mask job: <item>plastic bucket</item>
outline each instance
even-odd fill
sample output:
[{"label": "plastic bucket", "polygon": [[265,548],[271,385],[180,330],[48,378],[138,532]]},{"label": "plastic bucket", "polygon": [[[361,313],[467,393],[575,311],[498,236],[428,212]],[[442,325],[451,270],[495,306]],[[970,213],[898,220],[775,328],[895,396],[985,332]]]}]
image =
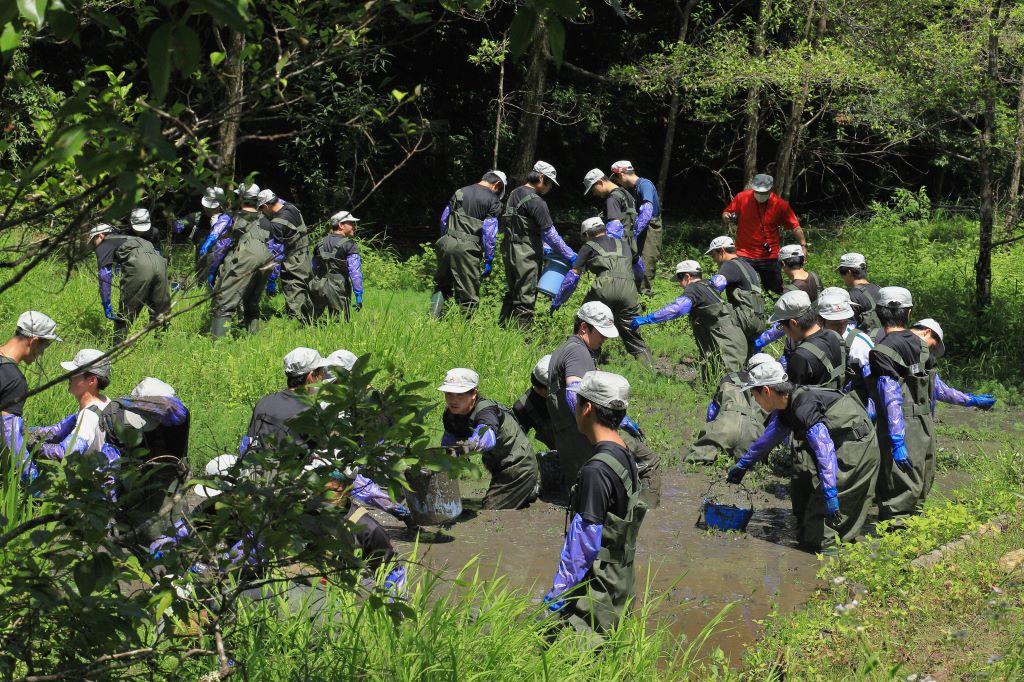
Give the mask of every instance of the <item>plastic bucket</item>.
[{"label": "plastic bucket", "polygon": [[754,512],[752,496],[749,490],[741,485],[739,489],[746,494],[749,507],[740,507],[734,504],[721,504],[714,496],[709,495],[716,483],[712,483],[704,495],[700,514],[696,525],[702,525],[707,528],[724,531],[744,531],[752,518]]},{"label": "plastic bucket", "polygon": [[454,520],[460,516],[463,510],[460,488],[457,480],[452,479],[444,473],[427,471],[428,470],[414,471],[406,471],[406,476],[410,489],[406,497],[413,521],[416,525],[440,525]]},{"label": "plastic bucket", "polygon": [[567,272],[569,271],[570,267],[569,263],[561,259],[549,257],[546,261],[545,266],[538,282],[538,290],[542,293],[552,298],[556,296]]}]

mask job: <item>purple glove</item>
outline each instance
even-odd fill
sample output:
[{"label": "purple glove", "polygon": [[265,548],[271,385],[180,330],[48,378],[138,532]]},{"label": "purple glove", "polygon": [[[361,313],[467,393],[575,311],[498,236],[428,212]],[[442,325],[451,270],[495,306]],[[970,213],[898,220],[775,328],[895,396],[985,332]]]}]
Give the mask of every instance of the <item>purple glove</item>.
[{"label": "purple glove", "polygon": [[644,261],[642,257],[638,257],[633,264],[633,272],[635,280],[639,281],[645,276],[646,270]]},{"label": "purple glove", "polygon": [[553,579],[553,586],[544,599],[551,610],[557,611],[565,604],[558,599],[581,583],[592,565],[600,549],[603,530],[603,524],[587,523],[579,514],[575,514],[566,535],[560,555],[559,564]]},{"label": "purple glove", "polygon": [[22,416],[7,413],[0,416],[0,435],[3,443],[12,457],[17,457],[21,466],[23,480],[29,480],[34,477],[31,473],[34,469],[31,463],[28,448],[25,442],[25,425]]},{"label": "purple glove", "polygon": [[611,237],[621,240],[624,234],[624,228],[620,220],[610,220],[606,225],[606,234]]},{"label": "purple glove", "polygon": [[710,279],[710,282],[713,288],[720,293],[725,290],[728,283],[727,279],[723,275],[715,273]]},{"label": "purple glove", "polygon": [[218,240],[214,248],[209,274],[208,282],[212,287],[220,267],[232,245],[233,241],[230,237],[226,237]]},{"label": "purple glove", "polygon": [[31,427],[30,431],[37,442],[44,443],[57,443],[64,439],[71,434],[77,421],[77,413],[72,413],[53,425],[38,427]]},{"label": "purple glove", "polygon": [[487,424],[479,424],[474,430],[466,445],[472,450],[479,452],[487,452],[494,448],[496,444],[496,437],[494,431]]},{"label": "purple glove", "polygon": [[553,225],[549,225],[543,232],[542,237],[543,242],[552,248],[551,249],[559,254],[563,259],[575,262],[576,254],[563,240]]},{"label": "purple glove", "polygon": [[711,400],[707,406],[706,415],[706,422],[709,423],[715,420],[719,412],[720,408],[718,404],[715,400]]},{"label": "purple glove", "polygon": [[771,327],[760,334],[754,342],[754,348],[759,351],[770,344],[784,337],[785,333],[780,324],[776,322]]},{"label": "purple glove", "polygon": [[[112,310],[111,300],[113,273],[111,266],[98,269],[99,291],[102,305],[105,311]],[[106,316],[110,319],[114,319],[108,315]]]},{"label": "purple glove", "polygon": [[440,224],[440,233],[442,236],[446,234],[447,230],[447,224],[451,211],[450,205],[446,205],[441,215]]},{"label": "purple glove", "polygon": [[879,397],[882,402],[887,419],[888,431],[891,438],[897,436],[901,439],[905,438],[906,428],[902,410],[903,400],[901,388],[897,380],[887,376],[880,376],[877,383]]},{"label": "purple glove", "polygon": [[837,487],[837,458],[834,443],[825,424],[820,422],[813,425],[807,432],[807,439],[815,457],[819,477],[824,491],[835,491]]},{"label": "purple glove", "polygon": [[363,292],[363,280],[361,266],[361,259],[360,254],[356,253],[347,256],[346,259],[349,277],[352,285],[353,291],[360,299]]},{"label": "purple glove", "polygon": [[577,288],[580,277],[579,273],[575,270],[569,270],[564,277],[557,294],[552,300],[551,307],[551,311],[555,310],[565,303],[573,294]]},{"label": "purple glove", "polygon": [[351,495],[358,501],[366,506],[376,508],[386,512],[390,513],[397,507],[402,506],[396,504],[392,499],[388,493],[370,479],[360,474],[356,474],[351,489]]},{"label": "purple glove", "polygon": [[768,455],[772,449],[781,443],[791,434],[791,429],[781,422],[778,410],[771,414],[764,432],[750,447],[739,460],[738,465],[744,469],[749,469],[756,463]]},{"label": "purple glove", "polygon": [[649,202],[643,202],[640,207],[635,225],[634,235],[638,238],[647,227],[653,217],[654,211],[653,203]]},{"label": "purple glove", "polygon": [[935,381],[935,385],[932,398],[932,409],[933,413],[936,400],[949,404],[961,406],[972,406],[972,395],[963,392],[949,386],[942,380],[940,376],[936,375]]},{"label": "purple glove", "polygon": [[577,393],[582,384],[582,381],[577,380],[568,384],[565,389],[565,396],[567,404],[570,408],[571,412],[575,414],[577,407]]},{"label": "purple glove", "polygon": [[646,316],[653,323],[660,323],[683,317],[691,312],[693,305],[693,301],[683,294],[674,301],[655,312]]},{"label": "purple glove", "polygon": [[483,220],[482,235],[483,248],[485,260],[489,263],[493,261],[495,247],[497,238],[498,228],[498,219],[495,217],[490,217]]}]

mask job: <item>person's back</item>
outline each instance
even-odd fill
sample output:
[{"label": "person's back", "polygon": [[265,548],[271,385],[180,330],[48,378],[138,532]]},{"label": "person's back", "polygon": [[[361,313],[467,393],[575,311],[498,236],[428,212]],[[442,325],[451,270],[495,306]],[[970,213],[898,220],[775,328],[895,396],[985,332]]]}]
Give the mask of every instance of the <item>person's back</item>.
[{"label": "person's back", "polygon": [[534,432],[534,437],[549,449],[556,449],[550,416],[547,405],[547,399],[531,387],[517,400],[512,410],[513,414],[525,433]]},{"label": "person's back", "polygon": [[811,271],[801,271],[801,277],[795,277],[790,284],[784,287],[784,291],[799,290],[807,293],[812,303],[816,302],[821,291],[824,287],[820,277],[815,273]]},{"label": "person's back", "polygon": [[306,437],[294,430],[290,424],[293,419],[309,409],[309,405],[302,401],[295,391],[288,389],[283,389],[264,396],[255,406],[241,450],[242,454],[253,448],[273,448],[282,444],[296,444],[304,447],[308,445]]},{"label": "person's back", "polygon": [[842,389],[846,381],[846,347],[842,338],[833,331],[822,328],[806,338],[794,348],[786,352],[788,374],[793,384],[805,386],[814,386],[838,390]]}]

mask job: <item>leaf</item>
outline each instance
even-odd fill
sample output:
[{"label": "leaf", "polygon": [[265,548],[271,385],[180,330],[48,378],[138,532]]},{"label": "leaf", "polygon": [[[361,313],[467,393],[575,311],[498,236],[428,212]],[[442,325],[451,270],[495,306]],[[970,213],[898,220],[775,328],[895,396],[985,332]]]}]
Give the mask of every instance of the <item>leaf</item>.
[{"label": "leaf", "polygon": [[147,58],[151,89],[151,94],[155,100],[162,101],[167,92],[170,77],[173,24],[163,24],[153,33],[148,47]]},{"label": "leaf", "polygon": [[509,30],[510,52],[514,59],[520,57],[525,51],[532,41],[537,17],[535,11],[529,8],[522,8],[516,15],[513,20]]},{"label": "leaf", "polygon": [[187,75],[198,66],[200,54],[200,48],[198,36],[192,29],[184,25],[176,25],[173,32],[174,54],[175,61],[178,65],[181,72]]},{"label": "leaf", "polygon": [[216,66],[222,62],[225,58],[225,53],[221,52],[210,52],[209,59],[212,66]]},{"label": "leaf", "polygon": [[192,0],[189,4],[191,10],[197,9],[209,13],[216,23],[228,26],[237,32],[245,32],[248,18],[247,10],[249,5],[248,0]]},{"label": "leaf", "polygon": [[87,596],[93,593],[96,585],[95,573],[94,572],[93,563],[88,561],[82,560],[77,563],[73,570],[73,575],[76,586],[81,596]]},{"label": "leaf", "polygon": [[553,59],[556,65],[560,67],[563,61],[564,55],[565,39],[566,39],[564,26],[561,20],[556,17],[549,17],[547,21],[547,26],[548,42]]},{"label": "leaf", "polygon": [[110,555],[104,552],[97,552],[93,557],[93,574],[96,589],[102,589],[109,584],[113,576],[114,566]]},{"label": "leaf", "polygon": [[13,23],[7,23],[0,35],[0,54],[6,54],[17,48],[20,40],[20,32],[14,28]]},{"label": "leaf", "polygon": [[33,23],[37,28],[41,28],[44,22],[45,11],[46,7],[46,0],[17,0],[18,7],[20,16]]},{"label": "leaf", "polygon": [[399,103],[403,101],[408,93],[395,89],[394,88],[391,92],[392,97]]}]

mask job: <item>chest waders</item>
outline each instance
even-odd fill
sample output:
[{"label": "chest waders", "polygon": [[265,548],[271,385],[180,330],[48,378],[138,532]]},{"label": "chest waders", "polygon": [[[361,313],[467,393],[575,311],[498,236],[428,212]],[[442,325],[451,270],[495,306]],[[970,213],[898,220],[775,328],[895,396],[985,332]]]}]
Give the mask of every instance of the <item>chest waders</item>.
[{"label": "chest waders", "polygon": [[145,306],[148,310],[151,322],[155,322],[159,315],[170,312],[170,294],[167,273],[167,262],[156,250],[151,242],[135,236],[127,236],[115,252],[114,261],[121,268],[119,314],[120,319],[115,322],[115,340],[119,342],[126,338],[128,328]]},{"label": "chest waders", "polygon": [[660,456],[649,447],[644,440],[621,428],[619,434],[637,465],[640,488],[640,500],[650,509],[657,508],[660,504],[662,477]]},{"label": "chest waders", "polygon": [[233,246],[221,266],[213,294],[211,335],[216,338],[225,335],[228,324],[238,309],[242,307],[244,324],[250,331],[255,332],[259,326],[260,301],[271,274],[273,256],[267,246],[270,236],[269,231],[263,227],[259,212],[237,211],[234,216],[232,231]]},{"label": "chest waders", "polygon": [[715,420],[702,425],[695,441],[686,454],[686,460],[692,462],[712,463],[723,453],[732,459],[738,459],[764,431],[767,415],[753,400],[751,392],[741,390],[738,384],[740,375],[736,372],[732,372],[721,379],[713,399],[720,406]]},{"label": "chest waders", "polygon": [[312,311],[309,292],[309,283],[312,275],[310,260],[308,231],[303,221],[296,225],[282,218],[276,217],[271,221],[283,228],[285,254],[281,269],[280,279],[287,313],[290,317],[301,320],[306,320]]},{"label": "chest waders", "polygon": [[[825,378],[821,383],[808,385],[826,389],[840,391],[844,388],[846,382],[847,362],[846,344],[840,339],[840,345],[842,360],[839,364],[833,364],[828,353],[817,344],[806,339],[797,346],[797,350],[805,350],[821,363],[825,370]],[[830,330],[825,330],[832,334],[836,334]]]},{"label": "chest waders", "polygon": [[[580,432],[576,423],[574,413],[565,398],[565,378],[552,371],[549,378],[549,392],[547,398],[547,403],[562,476],[563,485],[569,486],[576,478],[579,470],[593,454],[593,446]],[[560,349],[556,349],[551,360],[552,369],[558,365]],[[575,335],[567,339],[567,343],[578,343],[586,350],[586,345]]]},{"label": "chest waders", "polygon": [[879,479],[879,510],[881,519],[897,519],[920,512],[934,482],[935,464],[934,424],[931,403],[935,382],[936,371],[927,367],[930,357],[930,349],[922,340],[918,362],[908,367],[896,351],[885,345],[878,345],[873,350],[890,359],[898,368],[903,401],[902,411],[905,423],[905,444],[913,470],[908,474],[892,463],[892,447],[884,403],[879,395],[874,395],[878,414],[876,425],[881,456],[881,469]]},{"label": "chest waders", "polygon": [[596,254],[586,267],[595,275],[594,282],[585,298],[585,302],[600,301],[606,304],[613,313],[614,322],[626,350],[632,355],[649,365],[653,365],[653,358],[638,330],[633,330],[630,325],[633,319],[640,315],[636,281],[632,269],[632,256],[626,243],[622,240],[613,239],[614,247],[610,250],[595,239],[586,243]]},{"label": "chest waders", "polygon": [[748,341],[748,354],[752,354],[753,348],[753,342],[765,328],[766,324],[764,299],[759,277],[754,269],[745,261],[737,258],[730,261],[737,265],[743,279],[743,283],[748,286],[749,290],[738,286],[733,289],[728,298],[733,307],[737,325],[742,331]]},{"label": "chest waders", "polygon": [[537,459],[527,437],[510,411],[493,401],[481,397],[470,414],[470,422],[475,421],[482,410],[496,406],[502,414],[502,423],[496,435],[496,444],[489,452],[483,453],[483,463],[491,475],[489,487],[481,503],[481,509],[516,509],[527,505],[536,499],[540,480]]},{"label": "chest waders", "polygon": [[[804,439],[794,455],[794,472],[790,487],[794,514],[797,520],[798,540],[803,547],[818,551],[833,548],[838,538],[848,543],[861,534],[869,510],[874,500],[878,469],[878,450],[875,429],[862,405],[855,395],[828,391],[840,397],[825,412],[825,424],[835,447],[837,462],[836,477],[839,505],[844,521],[834,528],[826,524],[827,514],[815,456],[808,442]],[[797,387],[790,398],[791,402],[809,390],[819,391],[826,390]]]},{"label": "chest waders", "polygon": [[[577,628],[590,629],[600,634],[607,633],[618,624],[635,590],[634,562],[638,532],[647,511],[647,505],[640,500],[640,488],[633,482],[630,472],[617,460],[606,453],[598,452],[591,458],[608,466],[619,478],[627,495],[626,514],[620,517],[609,511],[603,522],[601,546],[577,593],[569,599],[566,609],[569,621]],[[574,488],[571,505],[571,514],[577,513],[579,501],[576,497],[578,483]]]},{"label": "chest waders", "polygon": [[438,262],[435,280],[435,289],[443,299],[454,299],[464,315],[472,315],[479,303],[481,272],[481,261],[483,257],[483,221],[466,214],[463,191],[459,188],[451,201],[446,233],[434,244]]},{"label": "chest waders", "polygon": [[705,360],[716,358],[721,366],[720,371],[710,367],[708,362],[703,363],[702,370],[706,381],[711,381],[722,372],[741,371],[746,360],[747,341],[743,333],[735,323],[731,306],[720,299],[719,294],[707,281],[701,280],[690,286],[704,287],[711,296],[694,298],[694,306],[690,314],[690,318],[694,336],[702,355]]},{"label": "chest waders", "polygon": [[[626,207],[623,215],[619,219],[623,227],[623,238],[629,246],[631,253],[638,253],[636,238],[634,233],[636,220],[638,214],[633,196],[623,188],[617,187],[611,191],[611,195],[619,198],[620,202]],[[602,218],[606,224],[610,219],[607,213],[607,206],[602,212]]]},{"label": "chest waders", "polygon": [[860,285],[854,285],[853,289],[861,291],[870,303],[870,307],[864,310],[855,311],[855,318],[857,326],[872,333],[877,330],[882,328],[881,322],[878,316],[876,308],[876,303],[864,284]]},{"label": "chest waders", "polygon": [[645,265],[645,272],[639,284],[639,292],[646,295],[652,294],[652,284],[656,275],[657,263],[661,255],[663,240],[663,223],[660,215],[651,218],[646,229],[642,232],[637,240],[637,246]]},{"label": "chest waders", "polygon": [[548,226],[534,226],[520,210],[529,203],[542,200],[535,192],[521,194],[514,202],[510,199],[502,216],[502,227],[504,234],[501,250],[506,279],[506,290],[499,319],[502,324],[513,321],[524,327],[532,323],[537,296],[537,285],[542,265],[543,243],[540,231]]},{"label": "chest waders", "polygon": [[311,298],[315,317],[327,311],[334,315],[343,316],[346,322],[350,321],[351,284],[349,280],[347,259],[343,254],[342,247],[352,242],[348,237],[330,246],[326,240],[319,245],[316,252],[320,270],[314,273],[314,277],[310,285]]}]

